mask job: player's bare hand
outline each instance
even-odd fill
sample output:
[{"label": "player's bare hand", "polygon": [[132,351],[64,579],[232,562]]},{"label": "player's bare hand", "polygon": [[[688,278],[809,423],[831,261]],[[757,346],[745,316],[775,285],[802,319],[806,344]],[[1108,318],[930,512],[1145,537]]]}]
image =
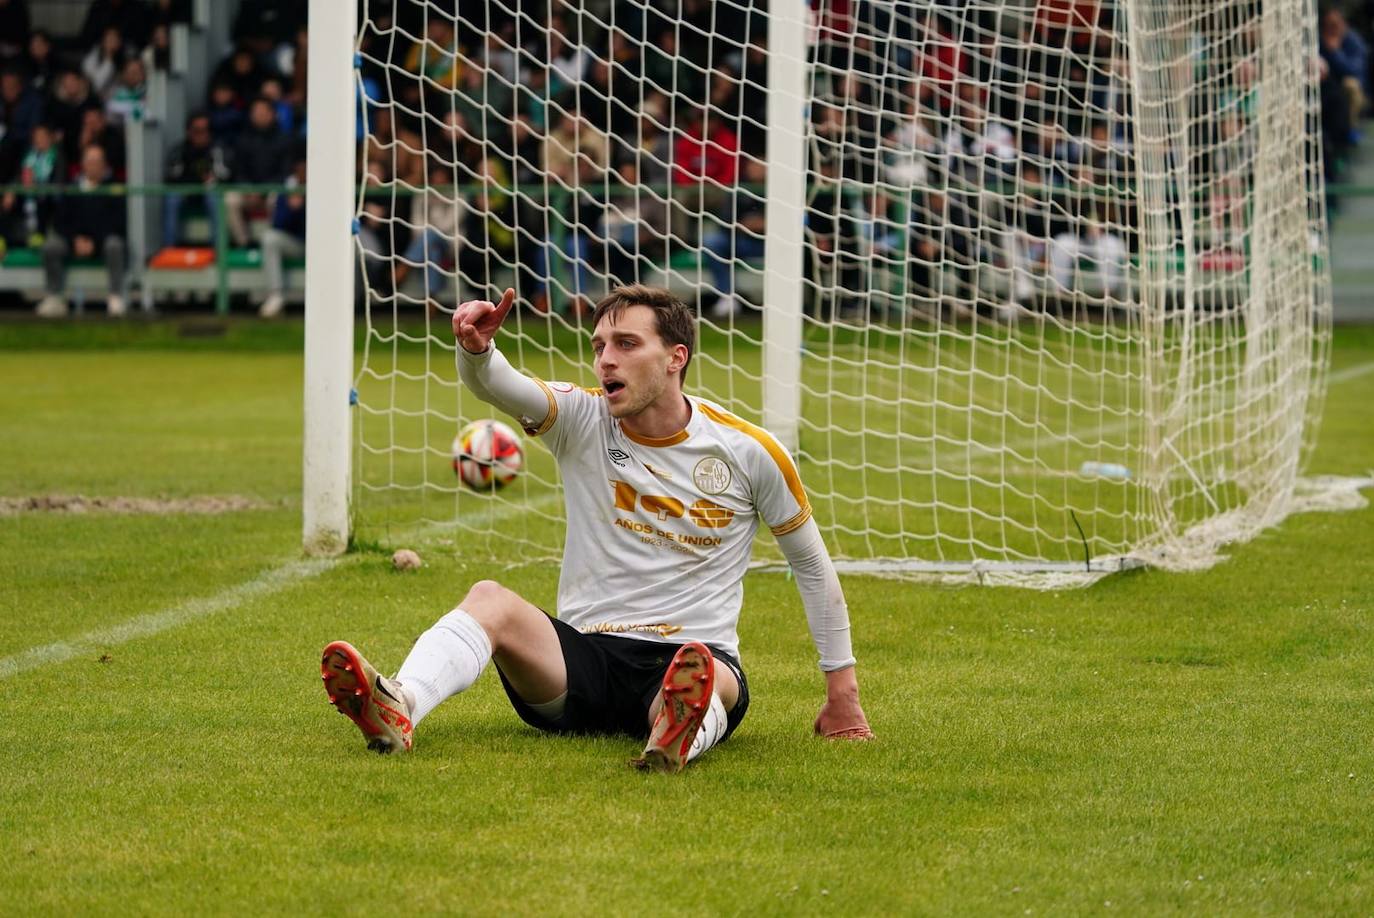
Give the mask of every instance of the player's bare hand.
[{"label": "player's bare hand", "polygon": [[875,738],[859,702],[858,688],[854,667],[827,674],[827,698],[820,711],[814,725],[815,733],[829,739],[844,739],[865,740]]},{"label": "player's bare hand", "polygon": [[866,740],[874,738],[874,734],[869,726],[864,713],[856,699],[850,704],[838,704],[829,700],[823,705],[814,725],[815,733],[828,739],[843,739]]},{"label": "player's bare hand", "polygon": [[478,300],[464,302],[457,307],[452,318],[452,326],[456,340],[463,348],[471,353],[480,353],[486,350],[495,334],[514,304],[515,292],[513,288],[506,288],[499,304]]}]

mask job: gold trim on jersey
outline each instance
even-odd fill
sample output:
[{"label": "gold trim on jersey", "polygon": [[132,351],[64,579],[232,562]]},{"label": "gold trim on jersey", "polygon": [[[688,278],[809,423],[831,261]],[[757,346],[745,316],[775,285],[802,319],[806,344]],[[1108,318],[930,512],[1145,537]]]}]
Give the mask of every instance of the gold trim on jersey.
[{"label": "gold trim on jersey", "polygon": [[656,633],[662,637],[667,638],[681,631],[684,627],[676,624],[664,623],[649,624],[629,623],[599,622],[581,627],[579,631],[584,634],[622,634],[634,632],[647,633]]},{"label": "gold trim on jersey", "polygon": [[554,394],[548,385],[542,380],[535,377],[531,377],[540,387],[545,394],[549,405],[549,412],[542,424],[536,429],[527,429],[527,433],[533,436],[539,436],[544,434],[553,426],[558,414],[558,406]]},{"label": "gold trim on jersey", "polygon": [[756,440],[771,456],[781,472],[791,493],[801,509],[797,515],[772,530],[775,534],[784,534],[805,522],[811,511],[809,501],[795,466],[788,455],[776,441],[762,429],[741,419],[703,403],[698,403],[704,415],[717,423],[740,431]]},{"label": "gold trim on jersey", "polygon": [[653,438],[635,434],[625,428],[622,422],[620,429],[627,438],[638,444],[651,447],[665,447],[675,445],[684,441],[690,436],[685,428],[667,437]]},{"label": "gold trim on jersey", "polygon": [[776,536],[782,536],[794,531],[807,522],[812,517],[812,509],[809,505],[803,507],[794,517],[780,525],[770,528],[771,533]]}]

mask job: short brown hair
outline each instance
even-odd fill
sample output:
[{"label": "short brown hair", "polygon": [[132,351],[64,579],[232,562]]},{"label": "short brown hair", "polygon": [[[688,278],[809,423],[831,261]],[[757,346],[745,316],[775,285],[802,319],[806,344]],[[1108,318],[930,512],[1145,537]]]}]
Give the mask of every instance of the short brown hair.
[{"label": "short brown hair", "polygon": [[665,288],[639,284],[616,286],[596,304],[592,317],[593,328],[599,324],[603,317],[610,315],[613,320],[631,306],[644,306],[654,311],[657,333],[664,344],[670,347],[679,344],[686,346],[688,357],[680,372],[680,381],[685,381],[687,368],[695,349],[695,322],[691,311],[685,303]]}]

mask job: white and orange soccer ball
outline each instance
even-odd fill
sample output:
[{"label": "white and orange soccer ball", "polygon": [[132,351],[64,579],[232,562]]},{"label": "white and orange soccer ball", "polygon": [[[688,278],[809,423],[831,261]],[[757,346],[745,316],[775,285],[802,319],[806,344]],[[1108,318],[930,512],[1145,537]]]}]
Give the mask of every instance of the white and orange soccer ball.
[{"label": "white and orange soccer ball", "polygon": [[504,487],[518,476],[524,465],[524,452],[520,437],[511,427],[499,421],[486,419],[472,422],[462,429],[452,443],[453,468],[458,477],[468,486],[478,491],[492,491]]}]

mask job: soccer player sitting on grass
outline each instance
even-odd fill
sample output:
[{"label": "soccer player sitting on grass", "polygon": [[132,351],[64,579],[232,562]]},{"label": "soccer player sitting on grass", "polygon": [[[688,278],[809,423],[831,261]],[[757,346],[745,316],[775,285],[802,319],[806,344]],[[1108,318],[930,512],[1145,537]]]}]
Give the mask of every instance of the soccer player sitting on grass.
[{"label": "soccer player sitting on grass", "polygon": [[750,692],[738,656],[737,625],[753,538],[760,520],[771,528],[794,572],[826,682],[826,695],[814,731],[828,737],[871,738],[859,700],[844,595],[791,458],[770,434],[681,389],[696,340],[693,316],[683,303],[660,287],[617,287],[595,307],[592,343],[600,389],[534,379],[515,371],[491,341],[515,301],[509,288],[499,302],[463,302],[453,316],[459,376],[473,394],[515,417],[530,434],[544,437],[558,462],[565,490],[567,533],[556,619],[495,581],[478,581],[455,608],[419,637],[395,678],[384,678],[347,642],[332,642],[323,652],[322,673],[331,702],[354,721],[377,752],[411,748],[413,728],[440,702],[471,686],[491,659],[518,715],[533,727],[555,733],[602,732],[649,738],[635,765],[673,772],[731,734],[746,714]]}]

